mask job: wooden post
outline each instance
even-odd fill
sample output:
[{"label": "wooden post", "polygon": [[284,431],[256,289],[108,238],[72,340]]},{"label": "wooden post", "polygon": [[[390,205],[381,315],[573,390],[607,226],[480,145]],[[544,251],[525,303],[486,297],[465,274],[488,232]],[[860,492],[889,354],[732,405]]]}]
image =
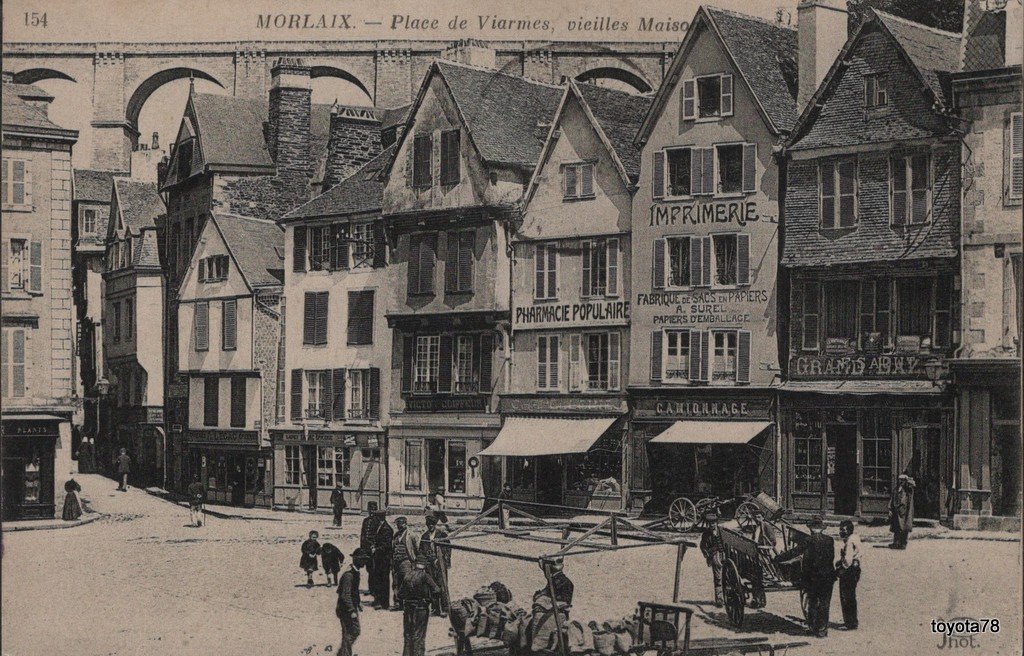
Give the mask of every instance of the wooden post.
[{"label": "wooden post", "polygon": [[547,580],[549,593],[552,601],[556,626],[558,644],[560,656],[569,656],[568,648],[563,631],[562,621],[560,616],[558,602],[556,598],[551,569],[552,563],[542,558],[541,562],[545,576]]},{"label": "wooden post", "polygon": [[618,545],[618,537],[617,516],[612,514],[611,519],[610,535],[611,543],[614,547]]},{"label": "wooden post", "polygon": [[502,531],[508,530],[505,513],[504,506],[504,500],[499,499],[498,503],[498,507],[499,527]]},{"label": "wooden post", "polygon": [[679,603],[680,589],[681,585],[680,581],[681,575],[681,567],[687,546],[681,543],[677,547],[677,558],[675,572],[673,599],[673,603]]}]

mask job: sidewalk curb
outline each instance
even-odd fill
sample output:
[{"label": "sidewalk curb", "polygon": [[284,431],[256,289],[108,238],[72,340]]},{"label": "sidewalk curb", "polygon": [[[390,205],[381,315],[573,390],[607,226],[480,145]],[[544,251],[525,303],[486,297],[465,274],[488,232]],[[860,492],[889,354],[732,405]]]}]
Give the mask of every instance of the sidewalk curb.
[{"label": "sidewalk curb", "polygon": [[[284,521],[284,518],[263,517],[233,514],[211,509],[208,504],[204,510],[204,514],[220,519],[235,519],[259,521],[268,521],[279,522]],[[165,491],[154,488],[143,488],[146,493],[152,496],[185,509],[189,509],[189,504],[184,501],[178,501],[174,499]]]},{"label": "sidewalk curb", "polygon": [[[72,528],[88,524],[107,516],[107,513],[94,512],[83,515],[81,519],[67,522],[61,520],[61,523],[50,523],[45,520],[39,521],[38,525],[32,525],[31,523],[24,525],[12,526],[6,525],[2,526],[2,532],[6,533],[10,532],[48,530],[58,530]],[[25,520],[32,523],[35,520]]]}]

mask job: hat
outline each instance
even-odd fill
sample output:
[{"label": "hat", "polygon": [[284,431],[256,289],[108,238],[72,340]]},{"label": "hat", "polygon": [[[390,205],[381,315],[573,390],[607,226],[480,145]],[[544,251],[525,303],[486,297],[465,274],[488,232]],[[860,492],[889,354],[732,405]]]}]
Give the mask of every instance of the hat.
[{"label": "hat", "polygon": [[825,524],[823,515],[815,515],[808,523],[809,528],[824,528]]},{"label": "hat", "polygon": [[406,517],[404,516],[398,516],[400,517],[396,517],[395,522],[396,524],[401,523],[407,523],[408,521]]},{"label": "hat", "polygon": [[370,559],[370,556],[369,552],[361,547],[354,549],[351,555],[352,561],[358,561],[360,560],[365,561]]},{"label": "hat", "polygon": [[314,530],[312,530],[309,532],[309,536],[312,538],[320,537],[318,531]]},{"label": "hat", "polygon": [[434,526],[438,524],[439,520],[438,516],[432,513],[427,515],[426,516],[426,524],[429,526]]}]

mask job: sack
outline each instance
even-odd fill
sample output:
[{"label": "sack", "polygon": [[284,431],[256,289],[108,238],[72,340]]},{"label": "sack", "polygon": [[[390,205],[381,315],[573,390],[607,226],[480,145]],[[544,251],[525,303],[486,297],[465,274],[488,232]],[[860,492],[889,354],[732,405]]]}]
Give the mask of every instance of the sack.
[{"label": "sack", "polygon": [[508,647],[518,646],[520,627],[523,621],[518,616],[514,616],[506,621],[502,629],[501,641]]},{"label": "sack", "polygon": [[468,630],[469,626],[473,624],[479,611],[479,606],[473,599],[465,598],[457,601],[451,604],[449,615],[449,619],[452,627],[457,633],[463,634]]},{"label": "sack", "polygon": [[595,650],[602,656],[614,656],[616,649],[616,643],[615,634],[607,631],[599,631],[594,633],[594,638]]},{"label": "sack", "polygon": [[618,653],[623,654],[628,654],[634,643],[631,635],[626,631],[619,631],[614,634],[615,640],[615,648]]},{"label": "sack", "polygon": [[506,604],[510,603],[512,599],[512,595],[509,589],[505,585],[498,581],[494,581],[488,586],[494,593],[497,601]]},{"label": "sack", "polygon": [[506,605],[499,602],[496,602],[490,606],[486,610],[488,618],[488,636],[497,639],[501,639],[504,625],[512,615],[511,611]]},{"label": "sack", "polygon": [[481,612],[476,618],[474,635],[480,637],[487,637],[488,635],[489,619],[487,613]]},{"label": "sack", "polygon": [[473,597],[481,607],[488,607],[497,601],[495,591],[489,587],[486,586],[479,589],[474,593]]}]

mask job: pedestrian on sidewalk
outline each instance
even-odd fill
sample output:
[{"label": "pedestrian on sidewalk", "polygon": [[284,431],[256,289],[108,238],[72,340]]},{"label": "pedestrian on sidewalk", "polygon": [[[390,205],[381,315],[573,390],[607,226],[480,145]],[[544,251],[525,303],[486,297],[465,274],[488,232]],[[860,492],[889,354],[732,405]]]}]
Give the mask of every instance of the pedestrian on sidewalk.
[{"label": "pedestrian on sidewalk", "polygon": [[339,585],[339,576],[345,557],[341,550],[331,543],[325,542],[322,546],[320,552],[321,563],[324,570],[328,585]]},{"label": "pedestrian on sidewalk", "polygon": [[893,534],[893,541],[888,547],[901,550],[906,549],[914,518],[914,491],[916,484],[906,471],[898,477],[890,502],[890,529]]},{"label": "pedestrian on sidewalk", "polygon": [[822,517],[815,517],[808,525],[811,531],[810,537],[804,543],[777,556],[775,562],[780,564],[794,561],[802,556],[801,573],[801,588],[806,598],[808,626],[810,633],[820,638],[827,636],[831,600],[835,578],[835,548],[834,539],[824,533],[824,521]]},{"label": "pedestrian on sidewalk", "polygon": [[396,529],[392,544],[392,585],[395,605],[391,606],[391,610],[402,610],[400,594],[402,583],[406,577],[414,569],[418,550],[418,541],[414,532],[409,530],[407,517],[401,516],[396,519]]},{"label": "pedestrian on sidewalk", "polygon": [[198,527],[203,525],[204,506],[207,496],[207,490],[200,480],[199,473],[193,475],[193,482],[188,486],[187,491],[189,500],[190,520],[193,526]]},{"label": "pedestrian on sidewalk", "polygon": [[451,557],[450,548],[437,544],[437,541],[448,536],[447,532],[439,527],[439,518],[435,515],[427,515],[426,520],[427,530],[420,536],[418,555],[425,555],[429,564],[428,572],[433,580],[440,586],[439,592],[432,597],[431,601],[434,615],[445,616],[448,610],[448,600],[444,594],[447,578],[447,572],[451,564]]},{"label": "pedestrian on sidewalk", "polygon": [[336,606],[336,615],[339,619],[341,627],[341,643],[338,649],[339,656],[353,656],[353,647],[360,634],[360,626],[359,615],[361,611],[360,592],[360,570],[365,566],[369,559],[369,554],[361,548],[357,548],[351,555],[351,563],[349,569],[342,574],[337,590],[338,599]]},{"label": "pedestrian on sidewalk", "polygon": [[442,489],[438,488],[429,496],[426,508],[426,514],[428,517],[432,515],[436,517],[442,525],[448,525],[448,518],[445,511],[446,505],[446,501]]},{"label": "pedestrian on sidewalk", "polygon": [[118,474],[119,484],[118,490],[123,491],[127,491],[128,487],[128,479],[131,468],[131,458],[129,457],[125,448],[121,448],[118,456],[116,460],[116,470]]},{"label": "pedestrian on sidewalk", "polygon": [[719,608],[723,607],[724,594],[722,583],[722,572],[724,560],[724,548],[718,523],[718,514],[715,510],[705,514],[704,521],[706,527],[701,535],[700,549],[712,573],[714,592],[714,605]]},{"label": "pedestrian on sidewalk", "polygon": [[301,548],[300,566],[307,575],[307,587],[313,587],[313,573],[318,570],[317,558],[321,551],[321,547],[318,541],[318,531],[310,531],[308,539],[302,543]]},{"label": "pedestrian on sidewalk", "polygon": [[[360,536],[360,542],[359,547],[368,555],[368,562],[365,564],[368,577],[368,587],[373,579],[374,571],[374,565],[372,559],[372,555],[376,533],[380,518],[376,511],[376,504],[369,509],[367,516],[362,521]],[[373,592],[368,589],[367,592]]]},{"label": "pedestrian on sidewalk", "polygon": [[74,521],[81,517],[83,510],[79,494],[82,490],[80,484],[72,478],[67,481],[64,486],[66,495],[62,513],[62,519],[66,521]]},{"label": "pedestrian on sidewalk", "polygon": [[332,492],[330,500],[333,511],[333,525],[336,527],[342,527],[343,523],[343,513],[347,506],[344,496],[344,492],[340,481],[338,481],[335,488]]},{"label": "pedestrian on sidewalk", "polygon": [[387,520],[386,509],[378,509],[379,521],[373,542],[372,561],[372,569],[370,575],[370,590],[374,599],[373,607],[379,609],[390,609],[390,575],[392,563],[392,554],[394,535],[394,531]]},{"label": "pedestrian on sidewalk", "polygon": [[861,566],[860,562],[861,548],[860,537],[854,531],[853,521],[845,520],[840,524],[840,536],[843,540],[840,560],[837,564],[837,573],[839,581],[840,598],[845,630],[856,630],[858,626],[858,620],[856,590],[861,574]]},{"label": "pedestrian on sidewalk", "polygon": [[421,552],[417,557],[414,569],[404,579],[399,589],[403,607],[403,635],[404,641],[403,656],[425,656],[425,640],[430,614],[431,600],[442,594],[442,589],[429,573],[430,557],[426,552]]}]

